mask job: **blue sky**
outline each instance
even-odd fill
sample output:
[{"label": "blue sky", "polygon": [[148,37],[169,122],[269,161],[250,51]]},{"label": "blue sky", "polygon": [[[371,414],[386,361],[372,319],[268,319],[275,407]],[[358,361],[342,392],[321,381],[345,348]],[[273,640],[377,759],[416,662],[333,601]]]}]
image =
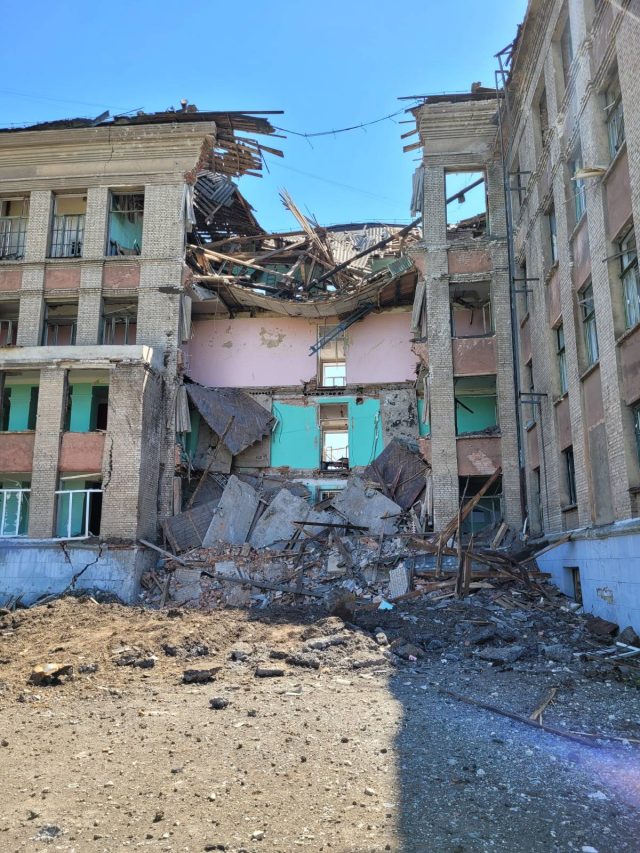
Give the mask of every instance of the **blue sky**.
[{"label": "blue sky", "polygon": [[[28,3],[5,0],[3,7],[3,77],[0,83],[0,126],[79,115],[95,116],[107,108],[115,113],[142,108],[148,111],[165,109],[185,98],[205,110],[285,110],[272,121],[284,128],[302,132],[324,131],[370,121],[407,106],[398,96],[469,90],[472,81],[494,85],[495,54],[512,40],[526,9],[526,0],[410,0],[397,4],[358,0],[328,0],[322,3],[295,3],[290,0],[178,3],[165,0],[113,0],[109,3],[32,0]],[[411,178],[418,152],[403,154],[400,134],[409,129],[402,115],[365,129],[307,140],[291,135],[275,144],[286,152],[284,160],[268,156],[269,172],[262,178],[244,177],[240,186],[266,229],[285,230],[297,225],[278,199],[278,190],[285,186],[303,211],[316,217],[321,224],[378,220],[408,222]]]}]

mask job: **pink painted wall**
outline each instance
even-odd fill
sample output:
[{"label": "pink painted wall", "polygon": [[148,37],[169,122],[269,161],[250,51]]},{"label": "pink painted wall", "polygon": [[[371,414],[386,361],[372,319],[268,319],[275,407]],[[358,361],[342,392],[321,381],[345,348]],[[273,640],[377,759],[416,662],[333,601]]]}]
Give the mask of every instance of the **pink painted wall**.
[{"label": "pink painted wall", "polygon": [[347,380],[348,384],[398,382],[415,380],[416,357],[412,351],[410,322],[411,316],[410,312],[373,314],[347,330],[348,344],[346,356],[347,370]]},{"label": "pink painted wall", "polygon": [[26,473],[31,472],[32,468],[35,433],[28,433],[0,433],[0,473]]},{"label": "pink painted wall", "polygon": [[59,470],[68,473],[95,473],[101,471],[105,440],[105,433],[100,432],[84,433],[78,433],[64,432],[62,437],[59,460]]},{"label": "pink painted wall", "polygon": [[[296,385],[316,377],[316,358],[309,355],[309,348],[316,340],[316,323],[305,318],[260,317],[254,318],[194,320],[192,340],[185,347],[189,365],[188,373],[196,381],[212,387],[269,387],[279,385]],[[417,359],[411,350],[410,312],[372,315],[348,329],[346,355],[348,384],[398,382],[414,379]]]},{"label": "pink painted wall", "polygon": [[316,376],[316,358],[309,355],[309,348],[316,340],[316,326],[305,318],[286,318],[262,317],[254,319],[248,318],[199,320],[193,321],[193,338],[185,347],[189,365],[188,373],[196,382],[213,387],[246,387],[284,385],[297,385]]},{"label": "pink painted wall", "polygon": [[572,438],[570,414],[569,401],[567,395],[557,403],[555,408],[557,424],[559,444],[561,451],[572,445]]},{"label": "pink painted wall", "polygon": [[501,464],[501,437],[485,437],[483,438],[457,438],[457,452],[458,472],[459,476],[488,476],[494,473]]}]

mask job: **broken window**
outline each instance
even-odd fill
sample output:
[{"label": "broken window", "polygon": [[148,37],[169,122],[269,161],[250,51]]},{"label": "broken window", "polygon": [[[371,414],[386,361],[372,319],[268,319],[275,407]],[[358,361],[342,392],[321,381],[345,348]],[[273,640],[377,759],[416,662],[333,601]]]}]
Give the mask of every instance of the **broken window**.
[{"label": "broken window", "polygon": [[571,193],[574,199],[574,211],[576,224],[579,222],[586,211],[586,188],[584,179],[581,177],[577,177],[583,169],[582,153],[578,149],[570,163],[570,181]]},{"label": "broken window", "polygon": [[26,431],[34,431],[36,427],[39,386],[39,373],[35,371],[24,371],[12,373],[5,373],[2,391],[0,422],[0,429],[7,432]]},{"label": "broken window", "polygon": [[137,318],[137,302],[118,302],[105,299],[103,303],[101,339],[103,345],[132,345],[136,343]]},{"label": "broken window", "polygon": [[496,384],[496,375],[485,376],[457,377],[454,381],[454,387],[456,418],[456,435],[477,434],[477,433],[494,434],[498,433],[498,418]]},{"label": "broken window", "polygon": [[617,75],[610,84],[605,93],[605,111],[610,153],[612,160],[625,142],[625,130],[623,104],[619,79]]},{"label": "broken window", "polygon": [[26,536],[28,531],[30,488],[30,479],[21,475],[10,478],[5,475],[0,479],[0,537]]},{"label": "broken window", "polygon": [[579,299],[581,308],[587,366],[591,366],[597,362],[599,358],[599,349],[596,322],[593,288],[590,282],[579,294]]},{"label": "broken window", "polygon": [[568,16],[560,38],[560,52],[561,56],[563,80],[565,89],[568,85],[571,67],[573,60],[573,46],[570,23],[570,19]]},{"label": "broken window", "polygon": [[25,197],[0,199],[0,260],[18,260],[24,258],[29,205],[29,199]]},{"label": "broken window", "polygon": [[[467,535],[477,532],[488,527],[497,526],[503,517],[502,506],[502,489],[501,478],[498,478],[478,502],[470,514],[464,521],[462,525],[462,534]],[[480,491],[489,477],[460,477],[459,482],[459,493],[464,505]]]},{"label": "broken window", "polygon": [[548,107],[546,89],[543,87],[538,103],[538,116],[539,120],[542,145],[545,146],[549,135],[549,122]]},{"label": "broken window", "polygon": [[68,383],[67,404],[65,420],[65,430],[71,432],[83,432],[106,431],[108,424],[108,398],[109,394],[108,375],[84,375],[88,371],[75,371],[69,373]]},{"label": "broken window", "polygon": [[321,470],[341,470],[349,468],[349,441],[348,418],[348,404],[319,404],[318,410],[321,435]]},{"label": "broken window", "polygon": [[53,258],[60,258],[81,257],[84,235],[86,207],[86,195],[55,195],[54,204],[49,255]]},{"label": "broken window", "polygon": [[490,282],[480,282],[472,285],[454,285],[451,289],[451,314],[452,336],[461,338],[470,337],[479,337],[493,334],[493,327]]},{"label": "broken window", "polygon": [[323,326],[318,328],[318,344],[322,344],[318,350],[318,382],[321,387],[346,387],[345,335],[345,331],[336,326]]},{"label": "broken window", "polygon": [[549,235],[549,253],[551,266],[555,264],[558,260],[557,226],[555,208],[552,204],[547,213],[547,220]]},{"label": "broken window", "polygon": [[0,302],[0,347],[11,346],[15,346],[17,342],[18,321],[19,313],[19,301],[9,301],[7,302]]},{"label": "broken window", "polygon": [[77,302],[63,302],[61,303],[47,303],[45,307],[45,313],[42,342],[44,346],[67,346],[75,344],[76,336],[78,306]]},{"label": "broken window", "polygon": [[540,467],[532,469],[532,508],[535,514],[534,518],[537,522],[538,528],[542,531],[544,522],[541,482],[541,474]]},{"label": "broken window", "polygon": [[640,322],[640,274],[638,263],[635,230],[631,228],[618,244],[618,250],[620,257],[620,276],[623,286],[624,304],[626,328],[628,329]]},{"label": "broken window", "polygon": [[57,538],[85,538],[91,536],[98,536],[100,532],[103,494],[101,476],[96,474],[80,474],[82,475],[61,476],[59,488],[56,492],[57,497],[56,534]]},{"label": "broken window", "polygon": [[576,504],[577,500],[577,496],[575,474],[575,467],[573,447],[569,447],[562,452],[564,463],[564,469],[568,506],[572,506]]},{"label": "broken window", "polygon": [[640,464],[640,403],[638,403],[632,407],[632,414],[634,427],[634,431],[636,444],[636,451],[639,464]]},{"label": "broken window", "polygon": [[137,255],[141,253],[144,206],[144,194],[139,192],[133,193],[121,193],[111,192],[110,197],[109,222],[107,246],[107,255],[113,256],[126,255]]},{"label": "broken window", "polygon": [[447,171],[445,176],[446,216],[447,226],[457,225],[469,219],[485,216],[487,211],[486,180],[484,171]]},{"label": "broken window", "polygon": [[566,350],[563,324],[562,323],[555,329],[556,345],[556,353],[558,368],[560,390],[560,394],[563,395],[568,392],[568,381],[566,359]]}]

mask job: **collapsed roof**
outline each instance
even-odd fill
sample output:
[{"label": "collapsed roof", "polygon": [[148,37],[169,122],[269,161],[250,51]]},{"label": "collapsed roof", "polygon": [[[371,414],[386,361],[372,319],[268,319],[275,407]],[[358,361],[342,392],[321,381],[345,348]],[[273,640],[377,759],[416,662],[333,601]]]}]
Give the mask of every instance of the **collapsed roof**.
[{"label": "collapsed roof", "polygon": [[[407,226],[381,223],[361,223],[325,228],[304,216],[286,192],[281,193],[282,201],[299,223],[300,231],[266,234],[254,219],[251,209],[231,181],[225,186],[218,176],[199,175],[194,190],[195,225],[186,256],[193,272],[192,295],[211,312],[229,314],[248,309],[262,309],[290,316],[324,317],[339,316],[362,310],[411,302],[416,283],[416,270],[406,251],[419,239],[418,220]],[[226,228],[228,236],[219,237]]]}]

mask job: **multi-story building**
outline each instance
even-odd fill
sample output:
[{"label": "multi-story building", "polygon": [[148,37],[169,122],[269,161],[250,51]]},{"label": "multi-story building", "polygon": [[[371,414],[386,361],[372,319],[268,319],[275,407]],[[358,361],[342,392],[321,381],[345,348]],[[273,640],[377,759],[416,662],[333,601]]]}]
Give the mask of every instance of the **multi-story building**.
[{"label": "multi-story building", "polygon": [[[460,502],[477,494],[500,467],[502,475],[473,512],[479,527],[503,517],[511,526],[520,527],[522,520],[517,417],[513,379],[513,353],[507,237],[501,160],[497,140],[497,92],[476,86],[471,94],[433,96],[413,110],[419,139],[404,150],[422,149],[422,159],[414,178],[413,210],[422,215],[423,239],[411,251],[422,277],[416,292],[413,315],[415,349],[422,361],[421,373],[428,401],[429,436],[421,442],[432,467],[435,529],[444,526],[457,513]],[[471,203],[474,216],[461,222],[459,216]]]},{"label": "multi-story building", "polygon": [[114,590],[127,600],[134,595],[142,568],[151,558],[137,543],[142,538],[155,539],[159,519],[174,512],[175,402],[182,343],[190,334],[190,300],[186,292],[185,235],[194,228],[193,189],[202,174],[224,179],[260,168],[260,153],[255,140],[236,137],[235,130],[271,133],[267,119],[241,114],[200,113],[185,105],[182,111],[119,117],[112,120],[69,120],[0,132],[0,348],[1,405],[0,460],[0,590],[31,600],[36,594],[63,589],[76,577],[84,573],[81,583]]},{"label": "multi-story building", "polygon": [[572,542],[557,546],[543,561],[563,590],[582,598],[589,609],[623,624],[640,625],[640,521],[635,521],[640,514],[640,286],[634,226],[640,221],[640,3],[603,0],[531,0],[523,26],[512,48],[503,110],[506,174],[513,231],[513,275],[518,306],[519,374],[527,496],[532,533],[553,535],[572,530]]}]

